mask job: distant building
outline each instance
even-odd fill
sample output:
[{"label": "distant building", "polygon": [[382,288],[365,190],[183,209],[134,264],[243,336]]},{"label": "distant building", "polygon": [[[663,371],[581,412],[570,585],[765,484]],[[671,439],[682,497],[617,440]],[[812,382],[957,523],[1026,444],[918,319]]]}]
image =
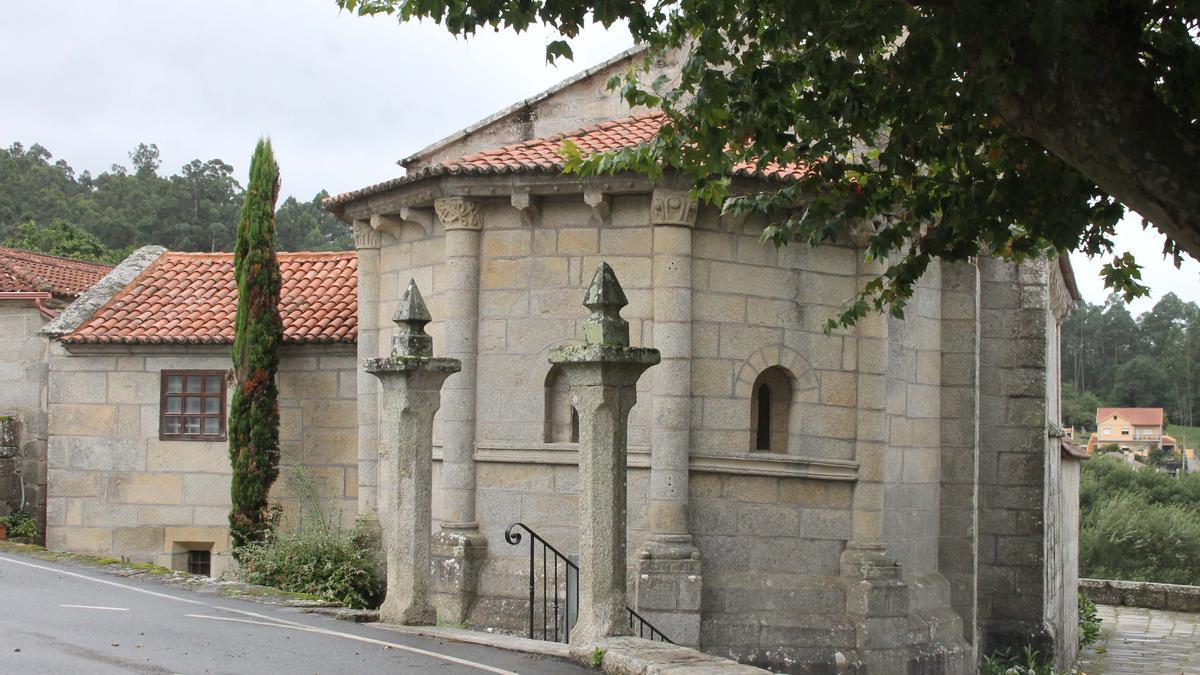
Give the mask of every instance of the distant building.
[{"label": "distant building", "polygon": [[1097,408],[1096,419],[1096,431],[1092,434],[1088,444],[1088,453],[1093,453],[1100,448],[1109,445],[1116,445],[1122,450],[1141,457],[1147,456],[1153,448],[1160,447],[1171,452],[1177,452],[1177,441],[1172,436],[1164,434],[1165,417],[1163,408],[1103,408]]}]

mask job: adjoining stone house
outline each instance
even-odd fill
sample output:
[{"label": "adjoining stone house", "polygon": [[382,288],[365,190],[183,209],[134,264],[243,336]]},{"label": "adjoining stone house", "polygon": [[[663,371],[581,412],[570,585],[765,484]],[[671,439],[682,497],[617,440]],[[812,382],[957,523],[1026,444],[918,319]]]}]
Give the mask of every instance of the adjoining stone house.
[{"label": "adjoining stone house", "polygon": [[[1064,449],[1059,424],[1059,328],[1077,295],[1067,260],[1014,263],[984,256],[972,263],[932,265],[902,318],[871,315],[849,330],[823,334],[822,323],[882,268],[863,261],[864,230],[848,222],[843,239],[813,251],[799,245],[776,249],[759,241],[763,220],[725,216],[688,198],[686,182],[669,172],[655,183],[635,174],[587,178],[561,174],[564,139],[589,152],[628,147],[652,138],[662,121],[656,114],[622,109],[604,83],[635,55],[627,53],[402,160],[406,176],[332,198],[327,205],[354,228],[359,257],[359,357],[386,355],[394,328],[389,319],[409,278],[417,280],[435,320],[429,327],[438,354],[462,360],[462,370],[445,384],[435,435],[435,569],[456,569],[454,578],[437,578],[440,614],[476,627],[523,632],[529,579],[527,550],[505,544],[505,527],[523,521],[564,552],[576,551],[577,458],[569,389],[546,359],[551,347],[581,341],[583,289],[601,260],[611,264],[625,290],[632,343],[660,349],[663,362],[643,375],[629,433],[629,581],[631,604],[677,642],[780,670],[832,673],[839,653],[864,672],[970,672],[977,658],[999,646],[1031,644],[1064,668],[1075,656],[1078,458]],[[358,508],[368,522],[376,508],[377,383],[360,373],[358,385]],[[756,175],[748,166],[732,177],[735,191],[769,188],[790,174]]]},{"label": "adjoining stone house", "polygon": [[[230,502],[230,466],[225,430],[231,380],[230,352],[237,298],[231,254],[174,253],[148,246],[132,255],[42,331],[51,338],[48,350],[48,449],[47,544],[49,548],[101,554],[215,575],[230,568],[227,518]],[[336,524],[351,525],[357,513],[356,418],[356,257],[355,253],[278,253],[282,276],[281,311],[285,333],[279,376],[283,470],[271,497],[282,506],[285,525],[295,523],[301,508],[319,509]],[[290,479],[291,466],[300,465],[313,487],[302,489]]]},{"label": "adjoining stone house", "polygon": [[45,456],[47,425],[45,402],[47,383],[47,341],[38,333],[58,312],[104,276],[111,268],[105,265],[68,259],[9,248],[0,248],[0,355],[0,454],[0,515],[23,511],[38,515],[39,527],[44,527],[46,473]]}]

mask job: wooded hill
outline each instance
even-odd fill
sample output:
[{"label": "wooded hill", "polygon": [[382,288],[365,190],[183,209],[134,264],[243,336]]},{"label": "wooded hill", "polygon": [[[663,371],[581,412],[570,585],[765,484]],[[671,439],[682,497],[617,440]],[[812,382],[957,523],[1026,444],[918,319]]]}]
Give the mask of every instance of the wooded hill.
[{"label": "wooded hill", "polygon": [[1112,295],[1103,306],[1082,302],[1064,323],[1062,341],[1063,418],[1065,424],[1095,430],[1095,408],[1102,406],[1127,407],[1163,407],[1171,423],[1195,427],[1200,418],[1200,310],[1196,303],[1183,301],[1172,293],[1167,293],[1149,311],[1133,317],[1123,302]]},{"label": "wooded hill", "polygon": [[[8,246],[115,264],[134,248],[155,243],[176,251],[231,251],[244,190],[233,174],[233,167],[219,159],[193,160],[171,175],[160,174],[160,154],[156,145],[139,144],[130,154],[131,167],[117,164],[95,177],[86,171],[78,174],[64,159],[55,160],[50,151],[37,143],[28,148],[17,142],[0,151],[0,242]],[[279,250],[347,250],[353,246],[350,230],[320,205],[327,193],[322,191],[307,202],[289,197],[279,205],[276,215]]]}]

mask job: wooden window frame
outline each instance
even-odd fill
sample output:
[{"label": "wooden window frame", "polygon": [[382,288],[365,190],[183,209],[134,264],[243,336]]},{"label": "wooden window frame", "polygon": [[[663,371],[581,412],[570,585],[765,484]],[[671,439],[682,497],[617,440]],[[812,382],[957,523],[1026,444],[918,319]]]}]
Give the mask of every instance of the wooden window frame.
[{"label": "wooden window frame", "polygon": [[[228,384],[227,379],[227,371],[217,370],[182,369],[160,370],[159,430],[159,439],[165,441],[185,441],[222,442],[227,440],[227,418],[226,409]],[[180,376],[184,378],[184,389],[186,389],[186,376],[197,376],[201,377],[201,390],[198,394],[201,400],[201,413],[185,413],[185,405],[180,405],[181,413],[168,413],[168,396],[184,399],[189,392],[173,393],[168,394],[167,389],[168,378],[172,376]],[[194,434],[182,433],[174,434],[166,432],[166,423],[169,418],[177,418],[181,420],[181,430],[186,428],[182,420],[188,417],[199,417],[202,431],[205,418],[215,418],[219,420],[219,434]],[[219,396],[204,390],[207,379],[213,376],[219,377],[221,383]],[[204,413],[204,398],[219,398],[218,414]]]}]

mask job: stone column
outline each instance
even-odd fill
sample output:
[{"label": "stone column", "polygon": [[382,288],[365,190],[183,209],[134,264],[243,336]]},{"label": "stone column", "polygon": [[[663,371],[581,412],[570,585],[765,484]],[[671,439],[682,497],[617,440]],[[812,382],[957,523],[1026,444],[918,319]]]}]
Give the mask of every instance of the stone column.
[{"label": "stone column", "polygon": [[663,361],[653,372],[650,490],[650,536],[640,552],[636,591],[637,610],[680,645],[697,646],[699,642],[701,586],[701,560],[688,529],[688,494],[691,409],[692,234],[698,205],[686,192],[659,189],[653,192],[649,217],[653,228],[653,293],[654,343]]},{"label": "stone column", "polygon": [[443,449],[443,460],[441,469],[442,527],[435,539],[435,601],[443,617],[453,623],[465,623],[476,592],[478,574],[486,554],[486,540],[480,532],[475,510],[476,473],[474,459],[476,404],[476,368],[478,349],[478,308],[480,277],[480,240],[483,215],[478,201],[459,198],[446,198],[435,201],[435,211],[445,230],[446,262],[444,308],[445,354],[462,362],[462,370],[447,381],[444,389],[442,411],[439,417],[439,434]]},{"label": "stone column", "polygon": [[[357,470],[358,492],[358,518],[360,523],[378,542],[379,526],[377,510],[378,426],[378,400],[379,384],[376,378],[363,370],[357,374],[357,395],[358,457]],[[376,355],[378,341],[379,262],[380,256],[381,233],[364,221],[357,221],[352,225],[358,257],[357,267],[358,319],[357,352],[360,363]]]},{"label": "stone column", "polygon": [[626,491],[628,414],[636,402],[636,384],[642,372],[660,361],[657,349],[630,348],[628,325],[618,314],[628,302],[610,266],[602,262],[586,294],[584,304],[593,313],[584,325],[585,345],[552,349],[549,362],[561,365],[568,379],[579,418],[579,596],[578,621],[572,632],[572,651],[591,649],[587,646],[605,637],[630,633],[626,611]]},{"label": "stone column", "polygon": [[460,363],[454,359],[432,357],[432,339],[423,332],[431,317],[414,282],[410,281],[393,319],[402,329],[394,338],[390,357],[365,360],[364,370],[379,379],[381,386],[381,422],[379,426],[379,515],[387,564],[387,593],[380,611],[381,621],[410,625],[433,625],[437,615],[430,598],[432,527],[432,420],[439,407],[441,388],[447,377],[460,369]]},{"label": "stone column", "polygon": [[[860,465],[859,478],[854,487],[852,533],[840,560],[841,575],[846,578],[846,616],[856,624],[855,651],[870,673],[907,672],[909,658],[907,641],[903,636],[909,620],[910,588],[903,578],[902,566],[888,551],[883,523],[885,495],[889,478],[889,460],[900,461],[890,454],[887,400],[889,357],[889,326],[887,316],[871,313],[859,320],[855,328],[858,400],[856,427],[856,459]],[[886,267],[881,261],[865,261],[862,254],[874,229],[864,223],[851,230],[851,237],[860,252],[857,271],[860,286],[885,271]]]}]

